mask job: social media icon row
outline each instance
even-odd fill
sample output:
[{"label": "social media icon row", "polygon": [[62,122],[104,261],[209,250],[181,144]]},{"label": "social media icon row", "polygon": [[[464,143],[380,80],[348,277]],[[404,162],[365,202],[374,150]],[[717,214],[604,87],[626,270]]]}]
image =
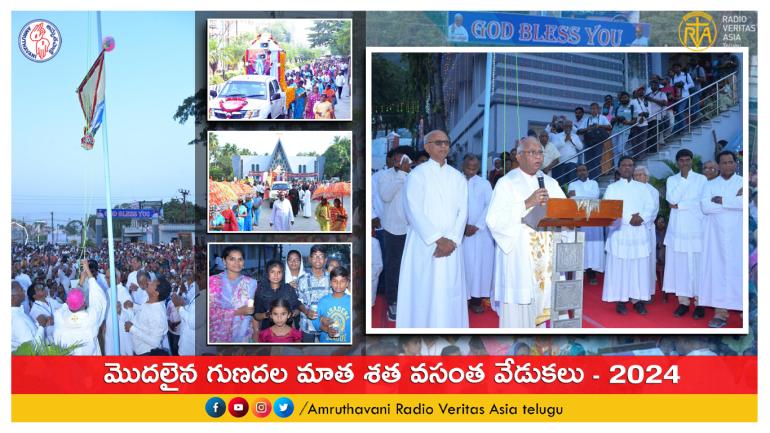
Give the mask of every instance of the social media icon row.
[{"label": "social media icon row", "polygon": [[[245,416],[249,411],[249,404],[247,400],[241,397],[236,397],[230,400],[228,405],[221,397],[212,397],[206,402],[205,409],[208,415],[213,418],[218,418],[224,415],[226,410],[230,412],[231,416],[238,418]],[[292,400],[286,397],[280,397],[273,403],[267,398],[261,397],[254,402],[253,409],[253,414],[259,418],[263,418],[269,415],[272,410],[279,418],[287,418],[293,414],[294,406]]]}]

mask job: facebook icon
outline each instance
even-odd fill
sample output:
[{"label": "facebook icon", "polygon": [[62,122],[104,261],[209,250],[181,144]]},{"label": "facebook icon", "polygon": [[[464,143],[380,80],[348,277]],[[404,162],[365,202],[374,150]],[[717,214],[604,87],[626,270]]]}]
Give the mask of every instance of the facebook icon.
[{"label": "facebook icon", "polygon": [[218,418],[222,416],[225,412],[227,407],[223,399],[216,397],[211,397],[207,402],[205,406],[206,411],[209,416],[213,418]]}]

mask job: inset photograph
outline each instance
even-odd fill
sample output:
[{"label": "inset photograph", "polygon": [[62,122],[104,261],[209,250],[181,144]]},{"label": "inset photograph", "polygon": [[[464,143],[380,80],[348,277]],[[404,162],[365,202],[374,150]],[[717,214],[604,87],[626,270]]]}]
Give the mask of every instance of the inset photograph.
[{"label": "inset photograph", "polygon": [[351,63],[352,19],[209,19],[208,24],[208,119],[215,121],[244,120],[352,120],[351,107]]},{"label": "inset photograph", "polygon": [[351,243],[329,243],[323,244],[209,243],[208,326],[208,344],[351,344],[351,248]]},{"label": "inset photograph", "polygon": [[280,132],[244,131],[209,131],[209,232],[271,232],[286,231],[310,233],[325,232],[350,232],[352,211],[351,178],[351,131]]}]

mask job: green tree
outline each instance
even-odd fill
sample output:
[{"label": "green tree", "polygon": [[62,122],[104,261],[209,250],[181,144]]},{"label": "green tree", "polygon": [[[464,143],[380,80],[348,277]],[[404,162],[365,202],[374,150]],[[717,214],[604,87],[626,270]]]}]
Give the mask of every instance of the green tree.
[{"label": "green tree", "polygon": [[324,173],[324,177],[327,179],[334,177],[338,177],[343,180],[350,181],[350,167],[351,141],[348,137],[335,136],[333,143],[323,154],[325,160]]},{"label": "green tree", "polygon": [[312,47],[328,47],[332,55],[346,56],[350,55],[350,20],[315,20],[308,37]]},{"label": "green tree", "polygon": [[177,198],[173,198],[169,201],[163,203],[163,218],[165,222],[174,223],[184,223],[191,222],[194,217],[195,217],[196,211],[193,204],[188,202],[183,204],[183,202]]}]

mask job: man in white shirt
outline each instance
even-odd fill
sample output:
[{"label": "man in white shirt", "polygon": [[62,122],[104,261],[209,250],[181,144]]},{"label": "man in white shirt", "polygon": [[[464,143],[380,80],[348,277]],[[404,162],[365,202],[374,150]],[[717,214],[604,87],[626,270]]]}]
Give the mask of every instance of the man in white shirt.
[{"label": "man in white shirt", "polygon": [[[535,137],[526,137],[519,142],[516,156],[519,166],[498,180],[493,193],[487,214],[486,223],[497,245],[494,269],[494,291],[492,306],[498,313],[500,328],[532,328],[543,325],[549,317],[547,312],[550,308],[551,298],[550,245],[555,233],[541,229],[535,230],[521,220],[536,206],[544,206],[550,198],[566,198],[556,181],[539,171],[543,160],[543,147]],[[543,180],[544,187],[539,187],[539,179]]]},{"label": "man in white shirt", "polygon": [[491,184],[477,174],[480,168],[481,162],[477,155],[467,154],[464,159],[462,169],[468,184],[468,218],[461,247],[464,260],[465,281],[472,310],[476,313],[483,313],[482,299],[491,297],[494,257],[494,241],[486,225],[486,217],[492,194]]},{"label": "man in white shirt", "polygon": [[689,103],[690,88],[694,86],[694,84],[690,75],[682,71],[682,66],[678,63],[676,63],[672,66],[673,76],[671,80],[671,85],[679,90],[680,98],[681,102],[674,106],[676,122],[673,130],[675,133],[684,129],[689,121],[687,116],[687,112],[690,102]]},{"label": "man in white shirt", "polygon": [[656,271],[657,256],[653,253],[656,251],[656,238],[654,221],[657,216],[659,209],[659,204],[660,194],[658,190],[648,183],[649,179],[649,172],[646,166],[637,166],[634,170],[634,180],[645,185],[652,200],[653,205],[652,218],[644,224],[648,231],[648,235],[650,244],[649,267],[650,275],[650,298],[655,296],[657,276]]},{"label": "man in white shirt", "polygon": [[667,114],[665,109],[668,104],[668,98],[666,94],[661,91],[661,83],[659,75],[653,75],[650,81],[650,87],[647,93],[644,97],[645,101],[649,102],[649,110],[647,142],[644,147],[648,149],[648,153],[657,152],[657,144],[661,141],[662,135],[666,128]]},{"label": "man in white shirt", "polygon": [[448,28],[448,41],[453,42],[468,42],[469,36],[467,31],[463,25],[463,17],[461,13],[456,13],[454,17],[454,22]]},{"label": "man in white shirt", "polygon": [[[584,267],[591,285],[597,285],[598,281],[596,277],[597,272],[604,272],[605,262],[605,252],[604,227],[581,227],[580,230],[585,234],[584,243]],[[569,184],[567,196],[574,199],[587,199],[598,200],[600,197],[600,190],[598,184],[595,180],[588,179],[588,168],[583,164],[577,166],[576,171],[577,179]]]},{"label": "man in white shirt", "polygon": [[127,289],[132,293],[139,288],[137,280],[138,274],[141,269],[141,261],[137,255],[131,258],[129,263],[132,271],[129,274],[127,278],[126,285]]},{"label": "man in white shirt", "polygon": [[726,326],[729,315],[728,310],[743,310],[743,292],[742,275],[744,271],[743,258],[743,178],[735,173],[736,167],[736,155],[729,151],[723,151],[718,156],[720,176],[706,183],[701,197],[701,208],[705,215],[702,272],[698,294],[699,305],[716,308],[715,317],[709,323],[709,327],[718,328]]},{"label": "man in white shirt", "polygon": [[636,118],[636,122],[630,131],[627,144],[626,149],[629,150],[631,155],[640,157],[642,151],[646,150],[648,130],[648,120],[650,109],[650,103],[644,99],[645,90],[644,86],[632,91],[632,97],[630,104],[633,113]]},{"label": "man in white shirt", "polygon": [[60,308],[54,312],[54,341],[63,346],[69,346],[80,343],[82,346],[74,350],[73,355],[102,355],[98,339],[99,332],[106,314],[107,300],[102,289],[97,283],[90,268],[95,266],[89,266],[89,261],[84,259],[81,262],[81,272],[79,288],[74,288],[68,293],[66,305]]},{"label": "man in white shirt", "polygon": [[402,328],[468,328],[467,292],[465,286],[462,253],[459,249],[466,225],[468,201],[467,182],[461,173],[449,165],[446,160],[452,143],[444,131],[435,130],[425,135],[425,148],[432,158],[414,169],[406,178],[403,197],[404,208],[408,222],[406,239],[399,277],[396,327]]},{"label": "man in white shirt", "polygon": [[340,100],[342,96],[342,92],[344,85],[345,87],[346,81],[345,76],[343,75],[341,71],[339,71],[335,79],[335,84],[337,91],[337,99]]},{"label": "man in white shirt", "polygon": [[557,146],[550,141],[550,136],[547,130],[542,130],[539,135],[539,140],[544,150],[544,157],[541,169],[546,175],[551,175],[551,171],[560,161],[560,153]]},{"label": "man in white shirt", "polygon": [[560,164],[554,168],[554,178],[561,184],[565,183],[570,179],[570,175],[574,174],[580,159],[577,155],[584,148],[581,138],[573,131],[573,122],[569,120],[565,120],[563,124],[563,131],[557,135],[554,141],[559,148],[560,156],[559,158]]},{"label": "man in white shirt", "polygon": [[583,138],[583,142],[586,147],[585,159],[584,162],[589,169],[589,177],[596,178],[601,175],[601,167],[603,148],[603,144],[609,137],[611,133],[612,127],[606,116],[602,115],[598,103],[592,103],[590,107],[591,115],[587,118]]},{"label": "man in white shirt", "polygon": [[129,289],[132,299],[133,303],[140,305],[146,303],[148,298],[147,290],[150,280],[149,275],[144,271],[139,270],[137,274],[135,289],[133,291]]},{"label": "man in white shirt", "polygon": [[388,307],[387,314],[387,320],[396,322],[397,316],[397,307],[401,264],[407,236],[407,221],[403,196],[404,187],[407,176],[411,170],[411,149],[407,146],[399,146],[393,151],[392,169],[388,169],[379,177],[377,189],[383,205],[382,213],[380,219],[382,228],[384,277],[382,282]]},{"label": "man in white shirt", "polygon": [[22,344],[29,341],[42,341],[45,336],[43,328],[24,312],[22,305],[26,298],[26,294],[22,286],[18,281],[12,280],[11,285],[11,315],[12,321],[11,334],[11,351],[14,351]]},{"label": "man in white shirt", "polygon": [[48,294],[44,285],[38,282],[29,287],[26,297],[30,298],[31,305],[29,313],[29,316],[45,329],[45,337],[48,342],[53,342],[53,322],[54,312],[62,305],[46,295]]},{"label": "man in white shirt", "polygon": [[285,191],[278,191],[278,199],[273,202],[273,207],[270,222],[270,226],[274,228],[275,231],[289,231],[294,224],[294,215],[292,206],[290,201],[285,198]]},{"label": "man in white shirt", "polygon": [[[680,317],[689,311],[691,299],[697,302],[699,281],[701,274],[701,265],[703,257],[703,231],[704,217],[700,204],[703,190],[707,182],[706,177],[692,171],[692,163],[693,153],[688,149],[681,149],[675,154],[679,172],[667,178],[666,185],[666,198],[671,210],[664,242],[666,247],[663,291],[667,293],[675,293],[679,302],[677,309],[673,313],[675,317]],[[694,309],[693,318],[699,319],[705,316],[705,308],[699,305]]]},{"label": "man in white shirt", "polygon": [[168,331],[168,321],[165,306],[165,302],[171,291],[171,286],[165,278],[161,277],[149,283],[147,291],[149,300],[143,305],[133,305],[128,300],[124,305],[129,314],[129,320],[124,323],[125,330],[131,334],[135,355],[149,355],[157,349],[162,349],[163,338]]},{"label": "man in white shirt", "polygon": [[637,313],[643,315],[648,314],[644,302],[650,300],[650,284],[649,257],[652,253],[650,248],[649,233],[645,223],[654,220],[652,198],[647,188],[641,183],[633,180],[634,162],[631,157],[623,157],[619,162],[620,179],[607,187],[604,199],[623,200],[623,215],[610,226],[606,243],[606,268],[602,298],[606,302],[616,302],[616,313],[623,315],[627,314],[626,304],[630,299]]}]

